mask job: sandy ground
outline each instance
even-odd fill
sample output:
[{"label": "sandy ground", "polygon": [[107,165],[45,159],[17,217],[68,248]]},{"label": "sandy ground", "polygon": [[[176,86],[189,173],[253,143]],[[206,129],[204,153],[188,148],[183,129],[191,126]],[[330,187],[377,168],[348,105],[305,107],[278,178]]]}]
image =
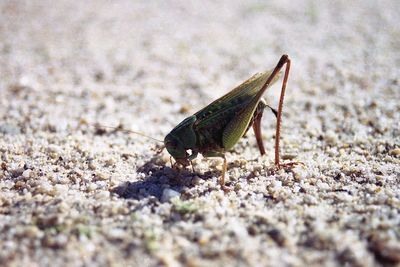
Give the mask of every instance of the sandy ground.
[{"label": "sandy ground", "polygon": [[[111,1],[2,1],[0,5],[0,262],[2,266],[306,266],[394,266],[400,264],[400,78],[400,1]],[[194,163],[195,173],[189,167],[180,174],[171,168],[167,152],[156,155],[157,143],[137,135],[105,129],[96,129],[88,124],[95,123],[140,131],[160,140],[182,120],[257,72],[272,68],[284,52],[290,55],[292,64],[284,110],[281,148],[283,157],[306,164],[290,170],[274,170],[273,163],[275,120],[268,111],[263,118],[263,138],[268,153],[261,158],[252,131],[226,155],[229,163],[227,185],[233,190],[225,195],[218,184],[222,160],[198,158]],[[279,86],[273,86],[266,95],[272,107],[277,105]]]}]

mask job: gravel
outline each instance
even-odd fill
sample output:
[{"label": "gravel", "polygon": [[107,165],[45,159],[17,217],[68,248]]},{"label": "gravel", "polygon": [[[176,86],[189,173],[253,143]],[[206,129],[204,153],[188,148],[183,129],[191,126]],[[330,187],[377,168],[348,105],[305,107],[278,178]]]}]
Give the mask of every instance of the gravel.
[{"label": "gravel", "polygon": [[[180,1],[157,2],[153,1],[10,1],[0,1],[0,266],[332,266],[395,266],[400,264],[400,60],[399,1],[394,1]],[[273,165],[275,124],[273,114],[267,111],[262,122],[264,143],[268,154],[260,156],[253,133],[249,132],[226,156],[228,161],[227,185],[231,190],[225,193],[218,184],[222,160],[199,158],[193,161],[194,172],[190,167],[177,171],[171,168],[169,155],[165,150],[158,154],[159,143],[141,136],[95,125],[122,127],[161,139],[182,120],[257,72],[272,68],[285,52],[293,59],[284,106],[281,147],[282,158],[286,161],[299,161],[305,163],[290,169],[275,170]],[[271,106],[277,107],[280,86],[274,86],[265,95]]]}]

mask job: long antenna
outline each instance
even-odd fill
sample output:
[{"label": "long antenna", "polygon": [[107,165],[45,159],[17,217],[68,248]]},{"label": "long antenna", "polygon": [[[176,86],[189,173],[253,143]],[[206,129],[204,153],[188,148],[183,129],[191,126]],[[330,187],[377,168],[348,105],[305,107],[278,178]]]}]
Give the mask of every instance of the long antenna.
[{"label": "long antenna", "polygon": [[164,143],[164,142],[160,140],[149,136],[143,133],[131,130],[127,130],[122,128],[122,125],[120,125],[116,127],[102,125],[95,123],[96,124],[86,123],[87,124],[93,126],[97,128],[105,128],[114,129],[114,130],[123,132],[136,134],[153,140],[159,142]]}]

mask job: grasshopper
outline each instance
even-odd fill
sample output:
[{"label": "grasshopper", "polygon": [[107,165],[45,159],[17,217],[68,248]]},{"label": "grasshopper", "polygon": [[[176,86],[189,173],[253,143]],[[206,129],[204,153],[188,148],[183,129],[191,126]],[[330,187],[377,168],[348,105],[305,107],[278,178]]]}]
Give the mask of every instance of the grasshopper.
[{"label": "grasshopper", "polygon": [[[223,160],[223,168],[220,180],[220,184],[224,189],[225,179],[225,174],[227,170],[227,161],[225,156],[225,152],[233,148],[240,138],[244,136],[252,125],[256,138],[257,144],[261,154],[264,155],[265,151],[262,139],[261,130],[261,119],[265,108],[268,107],[274,112],[277,119],[275,142],[275,166],[279,168],[296,164],[296,162],[281,164],[279,154],[279,147],[281,120],[284,96],[290,68],[291,61],[287,55],[282,55],[277,65],[273,70],[257,74],[253,76],[223,96],[216,100],[193,115],[185,119],[180,123],[165,137],[164,142],[165,147],[175,161],[173,168],[178,164],[184,166],[191,165],[191,161],[196,158],[199,153],[206,157],[221,157]],[[277,111],[268,106],[262,96],[269,86],[278,80],[280,70],[286,65],[281,91],[279,103]]]}]

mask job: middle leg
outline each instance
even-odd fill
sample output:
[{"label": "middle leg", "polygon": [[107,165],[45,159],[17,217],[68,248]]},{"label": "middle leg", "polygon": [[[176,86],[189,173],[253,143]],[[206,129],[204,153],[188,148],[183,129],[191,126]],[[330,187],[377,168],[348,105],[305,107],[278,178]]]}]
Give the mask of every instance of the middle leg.
[{"label": "middle leg", "polygon": [[203,156],[206,157],[219,157],[223,159],[223,166],[222,173],[220,178],[219,183],[221,187],[224,191],[229,191],[225,185],[225,177],[227,170],[227,161],[224,153],[223,152],[213,151],[208,151],[207,153],[203,153]]},{"label": "middle leg", "polygon": [[252,124],[256,139],[261,155],[262,155],[266,154],[265,149],[263,143],[261,129],[261,121],[263,114],[264,111],[266,107],[270,108],[273,113],[274,113],[275,117],[277,116],[277,111],[268,105],[266,103],[265,99],[263,98],[262,97],[255,111],[253,116],[253,120]]}]

